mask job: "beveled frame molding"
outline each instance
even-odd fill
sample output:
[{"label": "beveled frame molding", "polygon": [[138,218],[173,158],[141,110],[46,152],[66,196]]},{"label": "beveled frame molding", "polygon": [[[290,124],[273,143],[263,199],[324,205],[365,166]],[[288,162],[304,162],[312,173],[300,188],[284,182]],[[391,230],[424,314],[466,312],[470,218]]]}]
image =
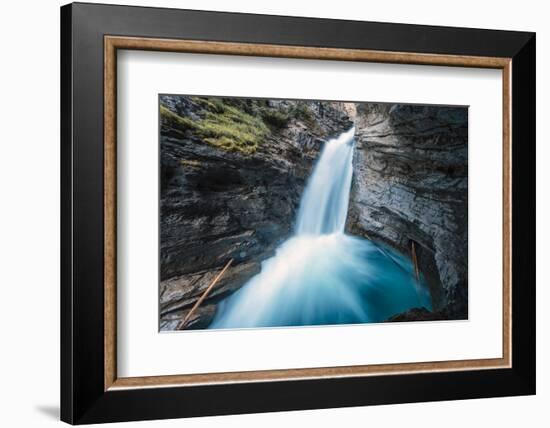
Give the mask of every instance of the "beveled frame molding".
[{"label": "beveled frame molding", "polygon": [[[512,233],[512,167],[511,158],[512,148],[511,133],[512,113],[512,58],[459,55],[427,54],[416,53],[262,44],[114,36],[106,35],[104,39],[104,390],[205,385],[270,381],[351,377],[508,368],[512,367],[512,289]],[[118,49],[271,57],[427,65],[501,69],[503,86],[503,219],[503,309],[502,335],[503,345],[502,358],[413,363],[274,370],[119,378],[116,374],[116,116],[117,53]]]},{"label": "beveled frame molding", "polygon": [[[529,32],[371,22],[82,3],[61,6],[60,72],[60,167],[60,250],[60,378],[60,419],[71,424],[114,422],[265,412],[527,395],[536,393],[536,173],[536,33]],[[508,354],[479,368],[436,366],[428,362],[415,366],[372,366],[359,372],[357,367],[274,372],[116,379],[116,277],[115,209],[116,205],[115,122],[116,50],[123,48],[251,55],[259,49],[259,55],[423,64],[497,68],[503,70],[504,198],[504,270],[504,317],[510,321],[502,327]],[[501,160],[489,159],[486,167],[496,167]],[[500,367],[506,358],[510,365]]]}]

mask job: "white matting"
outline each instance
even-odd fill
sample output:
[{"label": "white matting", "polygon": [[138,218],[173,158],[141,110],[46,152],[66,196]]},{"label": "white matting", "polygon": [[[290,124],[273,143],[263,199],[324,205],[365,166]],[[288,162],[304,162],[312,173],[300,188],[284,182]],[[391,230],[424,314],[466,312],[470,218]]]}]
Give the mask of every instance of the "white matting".
[{"label": "white matting", "polygon": [[[501,357],[502,349],[502,160],[502,84],[500,71],[443,67],[332,62],[309,60],[258,58],[130,51],[120,51],[118,55],[118,181],[118,376],[122,377],[388,363],[412,362]],[[395,102],[469,105],[469,321],[380,324],[225,331],[192,331],[169,333],[158,333],[158,93]]]}]

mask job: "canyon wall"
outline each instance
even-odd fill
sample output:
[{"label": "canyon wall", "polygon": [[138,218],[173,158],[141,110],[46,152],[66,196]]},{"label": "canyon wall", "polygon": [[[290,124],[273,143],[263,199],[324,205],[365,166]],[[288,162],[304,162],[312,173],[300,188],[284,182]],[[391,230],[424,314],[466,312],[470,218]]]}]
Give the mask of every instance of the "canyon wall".
[{"label": "canyon wall", "polygon": [[415,319],[467,319],[468,282],[467,277],[468,256],[467,235],[468,201],[467,197],[468,175],[468,132],[467,107],[454,107],[357,103],[356,118],[356,148],[354,160],[354,175],[347,228],[350,233],[385,242],[404,253],[417,259],[419,268],[426,278],[433,301],[433,314],[421,309],[398,315],[391,320],[400,321]]}]

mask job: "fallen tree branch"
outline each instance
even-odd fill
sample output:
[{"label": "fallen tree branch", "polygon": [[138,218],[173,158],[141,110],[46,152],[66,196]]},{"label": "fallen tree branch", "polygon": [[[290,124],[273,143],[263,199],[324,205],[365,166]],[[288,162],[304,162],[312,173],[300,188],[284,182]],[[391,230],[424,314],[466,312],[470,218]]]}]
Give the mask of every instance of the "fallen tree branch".
[{"label": "fallen tree branch", "polygon": [[414,241],[411,241],[411,246],[412,258],[414,266],[415,271],[415,275],[417,282],[419,279],[419,271],[417,258]]},{"label": "fallen tree branch", "polygon": [[233,261],[231,258],[224,267],[213,280],[204,292],[191,309],[188,313],[184,319],[178,326],[177,330],[183,329],[187,324],[193,314],[196,310],[206,298],[214,286],[219,280],[225,272],[229,267]]}]

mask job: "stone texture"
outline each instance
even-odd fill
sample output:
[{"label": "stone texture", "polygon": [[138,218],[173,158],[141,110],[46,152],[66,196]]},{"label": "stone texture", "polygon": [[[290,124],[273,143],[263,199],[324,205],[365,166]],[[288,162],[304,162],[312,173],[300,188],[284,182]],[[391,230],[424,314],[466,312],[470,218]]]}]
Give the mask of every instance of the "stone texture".
[{"label": "stone texture", "polygon": [[394,315],[387,320],[389,322],[399,322],[422,321],[439,321],[447,319],[447,315],[444,311],[436,312],[432,312],[424,308],[413,308],[403,313]]},{"label": "stone texture", "polygon": [[406,254],[410,254],[414,243],[420,269],[426,277],[432,296],[434,311],[440,311],[442,316],[456,319],[467,317],[467,222],[468,210],[467,137],[468,133],[467,108],[455,107],[380,104],[358,104],[356,119],[356,150],[354,160],[354,174],[347,230],[353,233],[384,241]]}]

